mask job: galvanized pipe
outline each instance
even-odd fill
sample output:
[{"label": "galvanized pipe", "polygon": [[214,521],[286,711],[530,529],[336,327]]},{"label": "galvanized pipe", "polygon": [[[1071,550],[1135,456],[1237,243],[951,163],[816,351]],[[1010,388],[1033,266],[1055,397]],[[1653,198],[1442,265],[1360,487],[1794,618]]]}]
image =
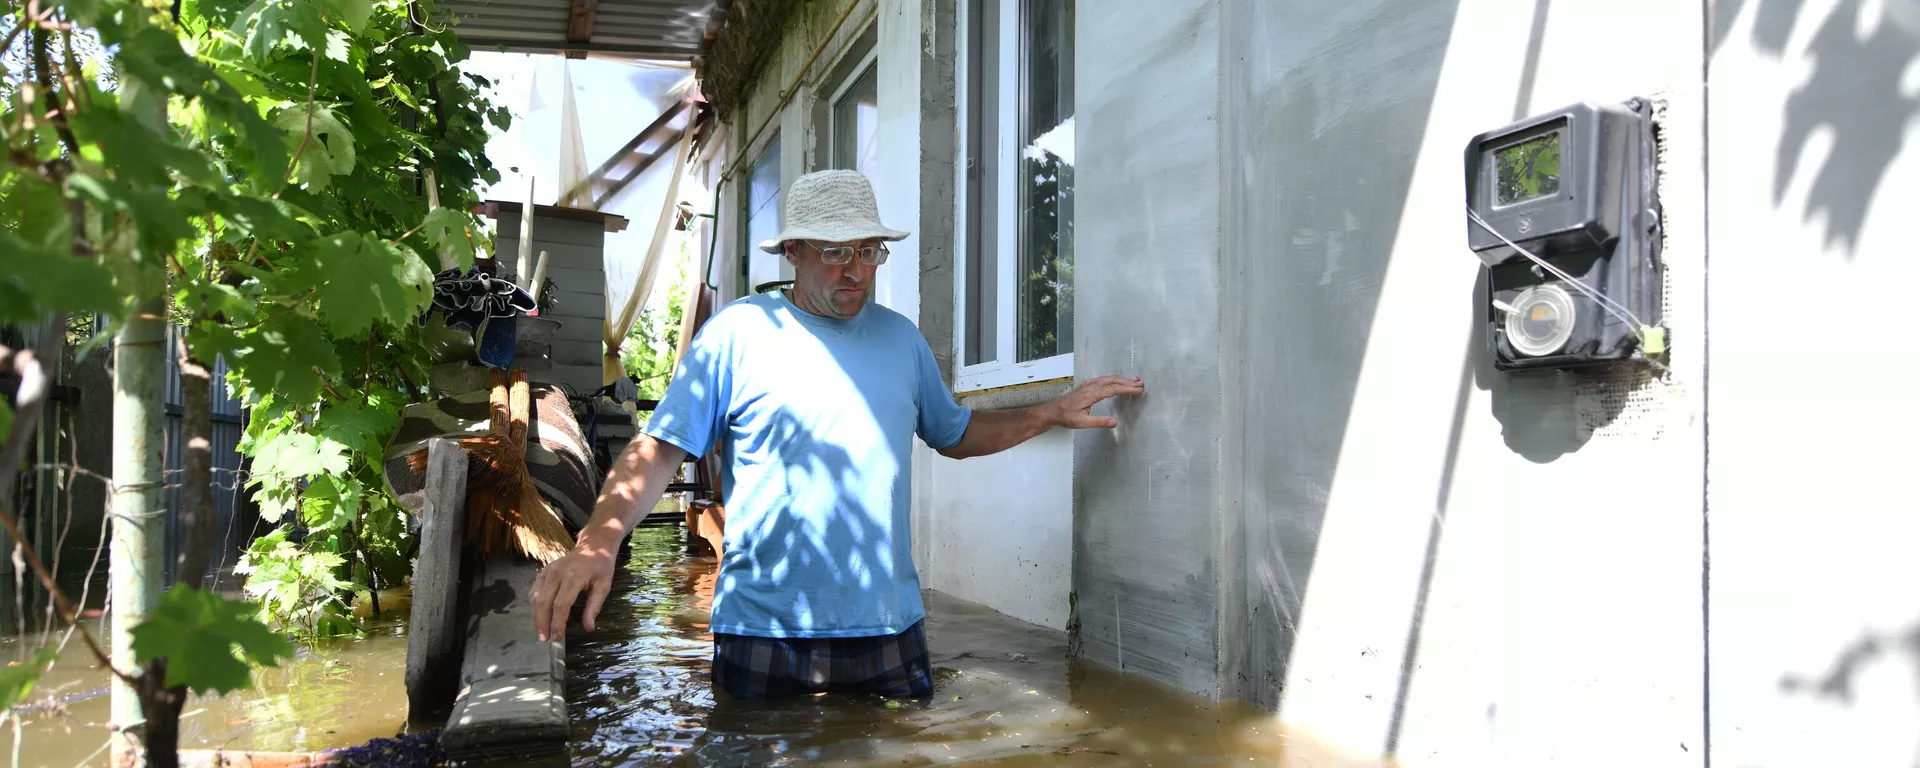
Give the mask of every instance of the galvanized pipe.
[{"label": "galvanized pipe", "polygon": [[[140,300],[115,332],[114,356],[113,481],[111,489],[112,541],[110,553],[110,631],[113,666],[124,671],[137,670],[130,631],[156,607],[164,585],[165,520],[163,462],[165,440],[163,395],[166,371],[164,302],[158,297]],[[122,735],[125,729],[141,724],[145,718],[136,690],[117,678],[112,687],[111,712],[116,754],[132,754],[132,741]]]}]

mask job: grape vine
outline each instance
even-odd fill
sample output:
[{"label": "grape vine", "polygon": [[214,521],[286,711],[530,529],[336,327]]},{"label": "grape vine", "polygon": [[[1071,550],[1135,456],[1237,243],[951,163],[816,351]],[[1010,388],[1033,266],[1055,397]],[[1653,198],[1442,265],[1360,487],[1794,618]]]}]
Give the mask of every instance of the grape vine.
[{"label": "grape vine", "polygon": [[[423,396],[427,360],[416,321],[428,304],[434,271],[470,265],[485,235],[472,211],[480,186],[500,178],[482,152],[490,129],[506,129],[508,112],[486,103],[484,79],[455,69],[469,53],[424,0],[31,0],[0,21],[0,147],[0,324],[30,324],[61,316],[126,318],[140,302],[165,297],[168,320],[181,328],[188,365],[224,358],[250,415],[241,450],[253,460],[247,485],[263,516],[280,527],[250,548],[244,560],[252,606],[236,605],[190,587],[177,587],[138,633],[142,661],[224,648],[210,656],[115,673],[142,678],[150,765],[173,764],[152,751],[171,743],[153,707],[178,704],[183,690],[225,690],[245,683],[228,657],[269,664],[286,650],[254,629],[263,620],[307,637],[340,629],[349,596],[404,580],[414,542],[382,479],[382,449],[405,404]],[[0,707],[31,689],[32,664],[0,673]],[[0,435],[22,426],[0,405]]]}]

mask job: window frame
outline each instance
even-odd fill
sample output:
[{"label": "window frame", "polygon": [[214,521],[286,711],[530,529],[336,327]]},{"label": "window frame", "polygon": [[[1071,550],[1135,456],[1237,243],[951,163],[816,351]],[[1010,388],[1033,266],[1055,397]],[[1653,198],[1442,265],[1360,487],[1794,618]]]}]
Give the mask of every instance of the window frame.
[{"label": "window frame", "polygon": [[[757,241],[752,237],[753,213],[753,174],[777,147],[783,155],[775,159],[775,169],[780,175],[772,203],[777,229],[782,224],[785,188],[784,164],[786,148],[781,143],[783,132],[776,128],[755,147],[748,147],[747,155],[755,159],[747,166],[740,193],[740,293],[742,297],[754,295],[757,291],[753,276],[754,259],[758,257],[779,258],[759,250]],[[773,282],[790,279],[776,264],[776,278]]]},{"label": "window frame", "polygon": [[[839,158],[835,157],[838,148],[841,129],[839,114],[839,105],[857,82],[871,72],[876,74],[876,87],[879,61],[878,45],[873,45],[856,61],[846,75],[838,82],[825,100],[826,132],[826,166],[839,167]],[[858,147],[857,125],[852,127],[856,132],[854,145]],[[848,167],[857,168],[857,156]]]},{"label": "window frame", "polygon": [[[974,242],[969,177],[971,155],[956,165],[956,215],[954,287],[954,391],[964,393],[1073,378],[1075,357],[1071,351],[1025,362],[1017,362],[1018,284],[1020,235],[1019,194],[1019,147],[1023,69],[1025,0],[970,0],[958,20],[957,50],[964,52],[964,65],[956,67],[956,119],[962,146],[972,147],[973,111],[970,89],[976,77],[993,86],[995,113],[991,125],[984,125],[981,146],[994,165],[991,187],[981,186],[983,206],[992,206],[994,230],[979,237],[983,246],[990,243],[993,268],[993,355],[982,363],[966,363],[973,306],[968,286]],[[993,72],[976,72],[972,46],[976,34],[991,33],[997,44],[991,60]],[[972,9],[979,3],[992,3],[997,9],[992,30],[977,30]]]}]

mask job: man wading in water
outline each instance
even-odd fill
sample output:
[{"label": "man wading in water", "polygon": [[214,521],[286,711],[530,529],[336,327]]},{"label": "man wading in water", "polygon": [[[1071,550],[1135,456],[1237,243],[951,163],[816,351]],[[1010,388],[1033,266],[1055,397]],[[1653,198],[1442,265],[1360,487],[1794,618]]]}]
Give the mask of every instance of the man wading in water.
[{"label": "man wading in water", "polygon": [[884,241],[900,241],[908,234],[881,226],[870,183],[858,172],[836,170],[804,175],[788,190],[784,232],[759,247],[785,256],[797,273],[792,289],[740,299],[716,313],[693,341],[649,424],[620,457],[571,553],[541,570],[532,590],[533,623],[542,642],[565,629],[574,601],[586,593],[583,624],[589,632],[610,589],[616,551],[633,526],[656,502],[686,456],[702,456],[718,442],[725,458],[727,526],[712,613],[714,684],[740,699],[834,691],[919,699],[933,695],[920,582],[910,554],[911,440],[916,435],[943,455],[956,459],[995,454],[1054,428],[1114,428],[1115,419],[1090,415],[1091,407],[1111,397],[1144,393],[1140,380],[1105,377],[1086,382],[1058,400],[1022,410],[977,413],[957,404],[941,379],[927,342],[909,319],[870,301],[877,269],[888,257]]}]

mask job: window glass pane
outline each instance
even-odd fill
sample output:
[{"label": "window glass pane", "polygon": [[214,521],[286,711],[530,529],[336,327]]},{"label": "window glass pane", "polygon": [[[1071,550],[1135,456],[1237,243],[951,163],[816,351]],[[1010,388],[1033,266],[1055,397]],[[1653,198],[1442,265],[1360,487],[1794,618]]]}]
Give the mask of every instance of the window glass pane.
[{"label": "window glass pane", "polygon": [[753,260],[766,255],[757,249],[759,242],[777,235],[781,225],[781,146],[779,137],[775,136],[752,166],[748,179],[745,216],[746,224],[745,230],[746,238],[742,260],[743,292],[751,292],[754,286],[745,283],[752,272],[749,267]]},{"label": "window glass pane", "polygon": [[849,87],[835,104],[833,114],[833,136],[834,140],[832,166],[836,168],[857,170],[873,179],[877,154],[877,66],[869,66]]},{"label": "window glass pane", "polygon": [[1016,160],[1018,172],[1019,255],[1015,281],[1017,360],[1023,362],[1072,352],[1072,324],[1073,186],[1074,95],[1073,70],[1074,0],[1027,0],[1023,8],[1020,111],[1021,152]]}]

